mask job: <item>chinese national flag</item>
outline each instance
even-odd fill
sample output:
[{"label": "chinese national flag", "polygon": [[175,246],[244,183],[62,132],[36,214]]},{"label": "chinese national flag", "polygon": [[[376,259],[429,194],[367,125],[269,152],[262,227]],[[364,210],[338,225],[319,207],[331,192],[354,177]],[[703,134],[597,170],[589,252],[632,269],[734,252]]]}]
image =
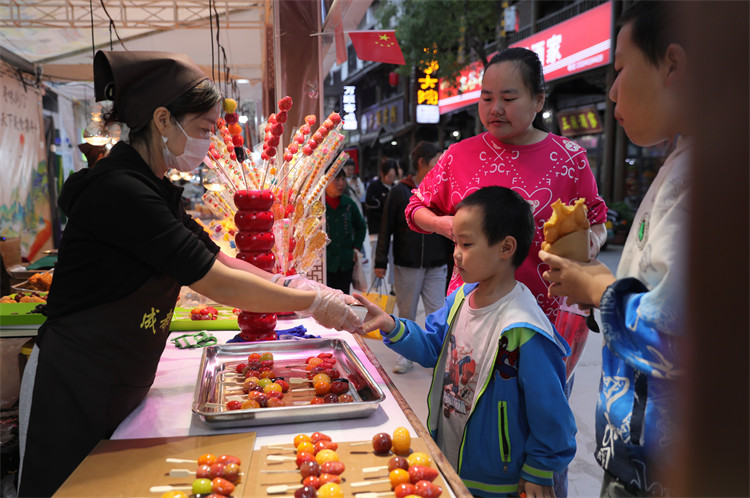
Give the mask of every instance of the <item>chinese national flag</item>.
[{"label": "chinese national flag", "polygon": [[396,39],[394,30],[369,30],[367,31],[355,31],[349,32],[349,35],[359,59],[384,63],[405,65],[405,61],[399,45]]}]

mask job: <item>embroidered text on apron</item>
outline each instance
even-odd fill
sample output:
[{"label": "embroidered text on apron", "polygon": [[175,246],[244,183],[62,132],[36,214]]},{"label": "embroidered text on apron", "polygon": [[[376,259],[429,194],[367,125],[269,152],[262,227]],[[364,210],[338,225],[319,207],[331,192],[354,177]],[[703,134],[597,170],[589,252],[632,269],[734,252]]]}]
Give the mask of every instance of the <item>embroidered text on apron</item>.
[{"label": "embroidered text on apron", "polygon": [[172,277],[160,276],[152,278],[137,290],[125,298],[46,323],[40,331],[39,360],[33,394],[22,477],[18,496],[51,496],[100,440],[109,438],[123,419],[140,404],[153,382],[158,364],[169,334],[169,326],[180,287]]}]

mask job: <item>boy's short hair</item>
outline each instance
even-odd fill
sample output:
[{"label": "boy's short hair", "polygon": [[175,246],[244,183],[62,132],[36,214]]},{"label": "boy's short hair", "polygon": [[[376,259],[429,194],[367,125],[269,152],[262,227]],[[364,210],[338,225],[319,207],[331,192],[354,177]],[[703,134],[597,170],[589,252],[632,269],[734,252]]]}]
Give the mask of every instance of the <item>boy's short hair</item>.
[{"label": "boy's short hair", "polygon": [[658,65],[665,54],[670,43],[677,43],[683,45],[679,39],[674,20],[674,10],[673,1],[657,0],[641,0],[636,2],[624,12],[618,21],[619,30],[626,25],[632,23],[631,38],[635,46],[644,53],[648,61],[654,65]]},{"label": "boy's short hair", "polygon": [[491,186],[482,188],[463,199],[457,206],[457,210],[466,207],[473,206],[481,209],[483,217],[481,226],[490,246],[495,245],[507,236],[511,236],[515,238],[517,245],[512,261],[513,266],[517,268],[521,265],[528,255],[535,233],[535,222],[530,204],[516,192],[506,187]]}]

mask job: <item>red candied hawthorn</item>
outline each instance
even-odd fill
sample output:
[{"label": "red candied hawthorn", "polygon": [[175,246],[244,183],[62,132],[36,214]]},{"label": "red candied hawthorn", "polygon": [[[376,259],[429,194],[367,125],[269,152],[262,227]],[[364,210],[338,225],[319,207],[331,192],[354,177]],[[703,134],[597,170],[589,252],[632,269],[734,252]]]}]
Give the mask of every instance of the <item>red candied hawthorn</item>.
[{"label": "red candied hawthorn", "polygon": [[278,105],[279,109],[283,111],[287,111],[291,108],[293,104],[293,100],[290,96],[286,96],[279,100]]}]

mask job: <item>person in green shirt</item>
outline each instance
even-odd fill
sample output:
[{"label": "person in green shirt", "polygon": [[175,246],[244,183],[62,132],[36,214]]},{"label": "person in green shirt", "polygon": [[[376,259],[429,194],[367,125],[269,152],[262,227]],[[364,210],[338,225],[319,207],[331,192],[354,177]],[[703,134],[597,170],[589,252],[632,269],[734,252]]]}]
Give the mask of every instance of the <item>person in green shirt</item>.
[{"label": "person in green shirt", "polygon": [[362,252],[366,231],[366,224],[353,199],[344,194],[346,187],[346,176],[342,169],[328,185],[325,192],[326,210],[326,230],[331,241],[326,248],[327,268],[327,285],[332,288],[340,290],[346,294],[350,292],[355,258],[354,249]]}]

